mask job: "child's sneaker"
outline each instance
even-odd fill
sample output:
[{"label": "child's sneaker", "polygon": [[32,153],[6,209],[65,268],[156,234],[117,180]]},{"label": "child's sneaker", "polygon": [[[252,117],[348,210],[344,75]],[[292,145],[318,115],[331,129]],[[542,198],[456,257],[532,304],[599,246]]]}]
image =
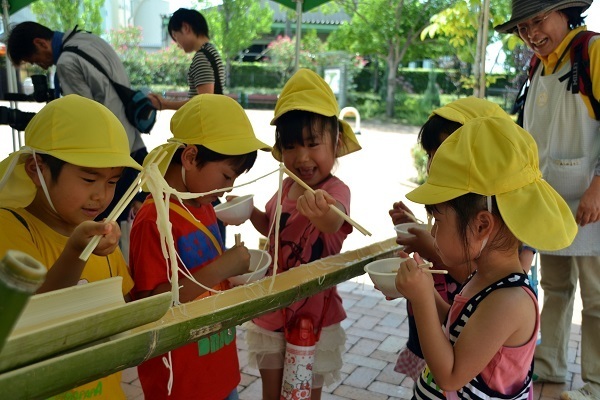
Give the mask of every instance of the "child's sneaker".
[{"label": "child's sneaker", "polygon": [[581,389],[570,391],[566,391],[561,394],[560,399],[563,400],[596,400],[598,399],[589,392],[589,391],[584,388],[579,388]]}]

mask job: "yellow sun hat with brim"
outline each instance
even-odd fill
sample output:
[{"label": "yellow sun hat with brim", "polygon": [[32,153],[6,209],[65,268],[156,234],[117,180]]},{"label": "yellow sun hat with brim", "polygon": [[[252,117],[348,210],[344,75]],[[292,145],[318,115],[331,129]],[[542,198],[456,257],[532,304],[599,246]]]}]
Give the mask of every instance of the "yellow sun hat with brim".
[{"label": "yellow sun hat with brim", "polygon": [[445,105],[433,111],[429,118],[437,115],[451,121],[459,123],[463,125],[470,120],[481,117],[498,117],[512,119],[499,105],[487,100],[474,97],[471,96],[459,99]]},{"label": "yellow sun hat with brim", "polygon": [[501,216],[509,229],[520,241],[538,249],[548,251],[557,250],[570,246],[577,232],[577,226],[571,211],[562,197],[543,179],[539,166],[538,151],[536,143],[529,133],[510,120],[500,117],[481,117],[467,122],[444,141],[432,159],[429,175],[426,182],[406,195],[407,199],[417,203],[431,205],[443,203],[469,193],[474,193],[486,196],[495,196]]},{"label": "yellow sun hat with brim", "polygon": [[48,103],[34,116],[27,126],[24,133],[25,145],[19,150],[12,153],[0,163],[0,207],[26,207],[32,202],[36,193],[36,187],[25,171],[24,163],[32,154],[47,154],[70,164],[82,167],[97,168],[130,167],[141,171],[141,166],[131,157],[127,135],[122,124],[110,110],[100,103],[75,94],[71,94]]},{"label": "yellow sun hat with brim", "polygon": [[164,144],[159,146],[151,151],[144,161],[145,168],[149,160],[154,160],[158,152],[166,152],[166,156],[158,163],[158,168],[163,177],[177,149],[186,145],[201,145],[217,153],[233,156],[247,154],[258,150],[271,151],[271,147],[256,138],[251,123],[244,109],[233,99],[225,95],[207,94],[201,94],[193,97],[174,114],[170,124],[173,137]]},{"label": "yellow sun hat with brim", "polygon": [[[330,117],[339,115],[339,109],[337,101],[330,87],[323,78],[314,72],[308,69],[299,69],[287,82],[277,100],[271,125],[276,125],[277,119],[287,112],[295,110],[306,111],[325,116]],[[342,139],[343,145],[338,148],[338,157],[360,150],[361,147],[352,129],[348,123],[338,118],[342,126]],[[281,152],[274,146],[272,152],[274,158],[278,161],[282,161]]]}]

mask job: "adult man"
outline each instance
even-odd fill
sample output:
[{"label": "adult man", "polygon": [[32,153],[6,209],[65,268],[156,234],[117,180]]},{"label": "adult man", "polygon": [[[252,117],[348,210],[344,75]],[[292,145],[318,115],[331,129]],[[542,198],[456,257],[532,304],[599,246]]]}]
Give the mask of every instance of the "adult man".
[{"label": "adult man", "polygon": [[[148,153],[139,131],[126,119],[124,105],[106,76],[90,63],[73,52],[63,52],[63,47],[68,46],[77,47],[94,59],[105,69],[114,81],[128,87],[130,86],[129,78],[120,59],[112,47],[105,41],[99,37],[76,28],[68,32],[53,31],[45,26],[35,22],[27,21],[16,25],[10,31],[7,42],[7,52],[12,62],[17,66],[23,63],[35,64],[46,70],[56,64],[55,85],[56,98],[61,95],[76,94],[96,101],[107,107],[122,123],[128,136],[131,157],[141,164]],[[137,171],[127,168],[118,182],[113,201],[107,210],[99,218],[106,217],[137,175]],[[127,216],[127,211],[122,214],[122,218]],[[135,200],[143,201],[142,197]]]},{"label": "adult man", "polygon": [[[578,79],[572,68],[571,51],[572,42],[578,33],[585,31],[581,14],[591,5],[593,0],[512,0],[512,20],[494,28],[500,33],[516,33],[541,61],[531,80],[525,104],[523,125],[535,138],[539,149],[540,168],[545,178],[567,201],[580,228],[572,246],[556,252],[541,252],[541,285],[544,295],[544,303],[541,315],[541,343],[535,352],[535,373],[540,381],[565,383],[567,371],[567,350],[576,288],[579,279],[583,307],[582,316],[582,379],[586,384],[577,390],[563,392],[560,399],[567,400],[600,399],[600,342],[596,337],[600,329],[600,161],[600,122],[596,118],[588,96],[572,92],[572,81]],[[595,98],[600,99],[600,41],[597,35],[589,41],[590,73]]]}]

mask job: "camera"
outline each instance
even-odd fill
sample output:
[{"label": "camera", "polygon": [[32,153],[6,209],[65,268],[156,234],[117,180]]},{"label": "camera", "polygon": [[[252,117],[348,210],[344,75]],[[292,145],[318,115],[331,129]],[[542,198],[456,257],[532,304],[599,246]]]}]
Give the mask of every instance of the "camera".
[{"label": "camera", "polygon": [[39,75],[33,75],[30,77],[32,81],[33,87],[33,94],[29,95],[20,93],[6,93],[3,100],[8,101],[16,101],[39,102],[49,102],[54,100],[54,90],[49,88],[47,79],[46,75],[37,74]]},{"label": "camera", "polygon": [[[29,95],[20,93],[5,93],[3,100],[8,101],[13,101],[17,102],[21,101],[32,102],[51,102],[54,98],[54,90],[49,88],[47,77],[44,75],[32,75],[31,78],[33,85],[33,94]],[[30,120],[37,114],[33,112],[26,112],[11,108],[2,106],[0,106],[0,125],[7,125],[19,131],[24,131]]]},{"label": "camera", "polygon": [[37,114],[32,112],[24,112],[17,109],[7,108],[9,107],[0,106],[0,124],[4,125],[8,125],[14,129],[20,131],[24,131],[30,120]]}]

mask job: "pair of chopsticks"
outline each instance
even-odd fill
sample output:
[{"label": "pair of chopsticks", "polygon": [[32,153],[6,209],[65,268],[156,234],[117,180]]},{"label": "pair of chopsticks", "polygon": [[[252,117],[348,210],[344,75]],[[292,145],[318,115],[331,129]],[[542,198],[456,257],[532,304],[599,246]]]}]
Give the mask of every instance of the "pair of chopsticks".
[{"label": "pair of chopsticks", "polygon": [[[426,262],[417,266],[419,268],[423,270],[424,272],[432,274],[448,274],[448,270],[435,270],[429,269],[434,265],[430,262]],[[397,271],[399,270],[393,270],[390,272],[395,273],[399,272]]]},{"label": "pair of chopsticks", "polygon": [[[107,217],[104,222],[114,222],[120,214],[124,211],[127,206],[133,199],[145,182],[146,182],[147,176],[144,168],[138,175]],[[79,257],[83,261],[87,261],[94,250],[100,242],[102,235],[97,235],[92,238]],[[163,151],[151,156],[153,158],[148,161],[148,165],[154,163],[158,165],[166,155],[166,151]]]},{"label": "pair of chopsticks", "polygon": [[426,263],[418,265],[418,268],[420,268],[425,272],[432,274],[448,274],[448,271],[446,270],[435,270],[429,269],[434,265],[430,262],[426,262]]},{"label": "pair of chopsticks", "polygon": [[[354,226],[356,228],[362,233],[367,236],[371,236],[371,233],[359,224],[353,220],[346,214],[334,205],[330,203],[330,209],[332,210],[340,216],[347,222]],[[292,172],[284,166],[282,166],[283,171],[301,186],[305,189],[309,191],[314,194],[316,192],[303,181]]]}]

